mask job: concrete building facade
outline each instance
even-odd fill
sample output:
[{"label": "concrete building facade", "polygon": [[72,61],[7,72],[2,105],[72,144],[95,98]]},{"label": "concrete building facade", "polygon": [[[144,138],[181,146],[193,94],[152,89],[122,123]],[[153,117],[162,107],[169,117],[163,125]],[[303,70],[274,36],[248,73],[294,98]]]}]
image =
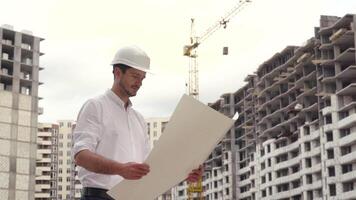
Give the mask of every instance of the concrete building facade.
[{"label": "concrete building facade", "polygon": [[53,200],[58,199],[58,129],[58,125],[54,124],[43,123],[39,123],[38,127],[37,144],[37,149],[36,178],[36,187],[35,200]]},{"label": "concrete building facade", "polygon": [[[234,126],[216,147],[204,164],[205,168],[204,179],[204,196],[206,200],[219,199],[242,200],[277,199],[281,200],[348,199],[356,199],[356,131],[356,62],[355,45],[356,15],[347,14],[343,18],[332,16],[321,16],[320,27],[315,28],[315,36],[306,41],[302,47],[289,46],[260,65],[255,73],[246,77],[246,84],[235,92],[224,94],[215,102],[208,105],[231,118],[237,110],[241,115]],[[176,188],[175,199],[187,199],[187,186],[184,182]]]},{"label": "concrete building facade", "polygon": [[[81,196],[81,194],[83,187],[79,179],[78,175],[78,171],[76,167],[76,165],[74,161],[72,161],[71,166],[71,195],[70,195],[73,200],[80,200]],[[72,132],[74,131],[76,124],[75,124],[73,125],[72,126]],[[73,134],[71,134],[72,142],[73,142]],[[74,144],[72,143],[72,148]]]},{"label": "concrete building facade", "polygon": [[[245,78],[246,84],[240,89],[233,93],[225,94],[215,103],[210,106],[229,116],[236,111],[240,112],[240,117],[226,137],[232,139],[231,146],[231,156],[236,157],[230,161],[237,172],[232,172],[230,177],[235,185],[233,191],[224,191],[224,182],[215,184],[211,187],[207,184],[217,178],[206,173],[205,190],[206,199],[239,199],[243,200],[264,199],[291,199],[295,200],[334,199],[355,199],[356,173],[356,70],[355,38],[356,20],[355,15],[346,15],[342,18],[331,16],[321,16],[320,27],[315,28],[315,37],[311,38],[301,47],[289,46],[269,59],[259,66],[256,73]],[[215,149],[207,163],[224,155],[224,148],[220,149]],[[224,160],[219,166],[223,166]]]},{"label": "concrete building facade", "polygon": [[71,157],[73,130],[75,126],[75,122],[71,120],[61,120],[56,124],[39,123],[39,127],[37,143],[38,143],[37,153],[36,184],[36,190],[35,199],[42,200],[54,199],[79,200],[81,196],[81,192],[82,186],[78,178],[76,167]]},{"label": "concrete building facade", "polygon": [[75,126],[75,122],[71,120],[58,120],[59,126],[58,152],[59,167],[58,193],[59,199],[64,199],[68,200],[79,199],[80,197],[80,192],[82,188],[80,183],[76,174],[75,166],[71,156],[72,147],[73,145],[72,141],[72,137],[73,130]]},{"label": "concrete building facade", "polygon": [[0,121],[0,197],[5,200],[28,199],[34,199],[35,190],[36,150],[37,122],[38,116],[43,110],[37,106],[40,98],[38,95],[38,87],[41,83],[39,81],[39,70],[41,70],[39,63],[39,58],[42,54],[40,51],[40,43],[43,39],[33,35],[28,31],[16,32],[10,25],[3,25],[0,29]]},{"label": "concrete building facade", "polygon": [[148,132],[150,144],[150,147],[153,148],[155,144],[158,140],[159,138],[162,134],[169,120],[169,118],[148,118],[144,120],[147,122]]}]

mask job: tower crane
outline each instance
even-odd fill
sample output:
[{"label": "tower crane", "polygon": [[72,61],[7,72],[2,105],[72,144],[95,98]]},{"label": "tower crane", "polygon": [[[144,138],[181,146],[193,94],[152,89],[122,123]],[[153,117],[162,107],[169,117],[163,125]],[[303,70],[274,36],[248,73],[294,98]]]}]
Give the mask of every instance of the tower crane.
[{"label": "tower crane", "polygon": [[[190,45],[185,45],[183,49],[183,55],[189,57],[189,79],[186,85],[188,88],[188,95],[196,99],[199,99],[199,82],[198,69],[197,56],[198,58],[197,48],[207,39],[215,32],[222,27],[225,29],[230,20],[238,13],[247,5],[252,1],[250,0],[240,0],[231,10],[226,13],[222,19],[217,21],[211,26],[199,37],[196,36],[195,31],[195,21],[192,17],[191,21]],[[203,192],[202,177],[200,177],[197,183],[189,183],[188,190],[188,200],[193,200],[194,192],[199,200],[203,200]]]},{"label": "tower crane", "polygon": [[222,19],[217,21],[211,26],[199,37],[195,35],[195,21],[193,17],[191,20],[191,27],[190,40],[190,44],[184,46],[183,51],[183,55],[189,57],[189,79],[187,84],[188,90],[188,95],[194,97],[195,99],[199,99],[199,82],[198,69],[197,56],[198,58],[197,48],[207,39],[215,32],[221,28],[221,27],[226,28],[229,21],[247,5],[252,1],[250,0],[239,0],[239,3],[233,7],[230,11],[228,11]]}]

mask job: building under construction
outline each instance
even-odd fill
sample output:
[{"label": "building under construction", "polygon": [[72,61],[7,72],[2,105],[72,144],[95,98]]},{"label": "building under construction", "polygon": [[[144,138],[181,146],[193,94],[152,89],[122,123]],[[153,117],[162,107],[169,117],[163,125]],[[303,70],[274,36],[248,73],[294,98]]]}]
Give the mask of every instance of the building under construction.
[{"label": "building under construction", "polygon": [[[205,162],[204,184],[204,196],[206,200],[217,199],[238,199],[242,200],[265,199],[314,199],[356,199],[356,127],[356,64],[355,43],[356,15],[348,14],[341,18],[332,16],[321,16],[320,27],[315,28],[315,36],[311,38],[301,47],[289,46],[260,65],[255,73],[246,77],[246,84],[235,92],[222,95],[220,99],[209,106],[231,117],[237,111],[241,114],[234,128],[230,130]],[[176,199],[186,199],[186,193],[182,185],[177,187]]]},{"label": "building under construction", "polygon": [[35,199],[36,154],[37,142],[36,144],[37,129],[37,121],[38,115],[42,114],[43,110],[38,104],[41,97],[38,96],[38,87],[42,84],[39,79],[39,72],[42,68],[39,65],[40,57],[43,53],[40,52],[40,43],[43,39],[34,35],[29,31],[15,31],[11,25],[2,25],[0,28],[0,199],[4,200],[23,199]]}]

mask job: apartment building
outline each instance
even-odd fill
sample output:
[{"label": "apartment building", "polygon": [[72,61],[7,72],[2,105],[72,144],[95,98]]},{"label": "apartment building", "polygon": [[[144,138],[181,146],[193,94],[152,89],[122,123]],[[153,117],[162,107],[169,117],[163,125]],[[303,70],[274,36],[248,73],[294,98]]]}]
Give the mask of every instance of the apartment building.
[{"label": "apartment building", "polygon": [[43,39],[34,35],[28,31],[19,32],[14,30],[12,26],[8,25],[4,25],[0,27],[0,123],[0,196],[2,200],[25,199],[34,199],[35,189],[36,152],[37,120],[38,116],[43,110],[37,106],[40,98],[38,95],[38,87],[41,83],[39,81],[39,72],[42,68],[39,65],[39,58],[42,54],[40,51],[40,43]]},{"label": "apartment building", "polygon": [[[323,187],[323,197],[328,197],[331,199],[356,199],[356,193],[354,189],[356,187],[356,88],[356,56],[355,52],[356,40],[356,15],[349,14],[339,19],[334,23],[321,28],[318,32],[316,36],[320,42],[319,52],[316,57],[315,62],[317,69],[317,75],[319,110],[319,118],[322,148],[322,167],[323,177],[327,177],[322,181]],[[329,21],[322,19],[322,26],[324,21]]]},{"label": "apartment building", "polygon": [[72,142],[72,133],[75,126],[74,121],[70,120],[61,120],[56,124],[39,123],[37,142],[38,144],[37,152],[36,181],[36,190],[35,199],[41,200],[56,199],[79,200],[81,196],[81,191],[82,187],[77,174],[74,163],[71,158]]},{"label": "apartment building", "polygon": [[[73,200],[80,200],[81,196],[81,194],[83,187],[79,179],[78,175],[78,171],[74,162],[72,162],[71,167],[71,178],[72,176],[71,183],[71,195],[70,195]],[[74,131],[76,124],[75,124],[73,125],[72,126],[72,131]],[[73,142],[73,134],[71,134],[72,140]],[[73,148],[73,143],[72,146]]]},{"label": "apartment building", "polygon": [[43,123],[38,123],[37,146],[37,151],[36,174],[36,187],[35,200],[51,200],[58,199],[57,188],[58,190],[58,130],[59,126],[55,124]]},{"label": "apartment building", "polygon": [[71,120],[58,120],[59,126],[58,152],[59,170],[58,179],[58,193],[59,199],[73,200],[74,199],[80,199],[80,194],[82,187],[77,177],[74,163],[71,157],[71,152],[73,144],[72,141],[72,136],[73,130],[75,126],[75,122]]},{"label": "apartment building", "polygon": [[[220,199],[236,199],[236,186],[235,184],[236,182],[234,174],[236,174],[236,153],[234,141],[234,133],[232,129],[224,136],[221,142],[217,145],[207,159],[204,164],[203,187],[205,200]],[[234,108],[230,103],[233,96],[232,94],[223,94],[220,99],[213,103],[209,104],[209,106],[218,111],[229,117],[233,117],[235,113]]]},{"label": "apartment building", "polygon": [[[315,28],[315,36],[306,41],[303,46],[289,46],[260,65],[255,73],[245,78],[246,84],[235,92],[224,94],[215,102],[208,105],[214,109],[232,118],[236,111],[240,113],[240,118],[236,121],[235,125],[215,148],[204,164],[205,168],[203,185],[205,199],[239,199],[243,200],[266,199],[290,199],[294,200],[335,199],[355,199],[356,175],[356,65],[355,43],[356,16],[348,14],[341,18],[334,16],[321,16],[320,27]],[[175,199],[187,199],[187,183],[181,183],[175,190]]]},{"label": "apartment building", "polygon": [[294,199],[356,199],[356,193],[354,189],[356,185],[356,92],[355,41],[356,16],[348,14],[341,18],[332,16],[321,16],[320,27],[315,28],[315,37],[311,38],[302,47],[289,46],[266,61],[259,66],[256,73],[246,78],[246,84],[240,89],[230,95],[223,95],[224,105],[240,113],[241,118],[236,122],[234,130],[236,149],[236,199]]},{"label": "apartment building", "polygon": [[169,118],[149,118],[145,119],[146,123],[147,123],[148,131],[150,146],[152,149],[157,141],[162,134],[167,124],[168,124]]}]

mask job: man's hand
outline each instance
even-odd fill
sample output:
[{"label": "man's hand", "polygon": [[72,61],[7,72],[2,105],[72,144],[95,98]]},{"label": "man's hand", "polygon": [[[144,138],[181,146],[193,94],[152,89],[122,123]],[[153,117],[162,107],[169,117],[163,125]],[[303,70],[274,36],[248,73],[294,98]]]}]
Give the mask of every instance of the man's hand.
[{"label": "man's hand", "polygon": [[203,167],[201,164],[199,167],[193,170],[192,169],[192,173],[191,171],[186,179],[189,183],[197,182],[202,175],[203,171]]},{"label": "man's hand", "polygon": [[143,164],[131,162],[127,163],[125,163],[121,165],[119,170],[118,173],[121,176],[126,179],[131,180],[135,180],[140,179],[144,176],[147,175],[150,170],[148,165],[143,163]]}]

